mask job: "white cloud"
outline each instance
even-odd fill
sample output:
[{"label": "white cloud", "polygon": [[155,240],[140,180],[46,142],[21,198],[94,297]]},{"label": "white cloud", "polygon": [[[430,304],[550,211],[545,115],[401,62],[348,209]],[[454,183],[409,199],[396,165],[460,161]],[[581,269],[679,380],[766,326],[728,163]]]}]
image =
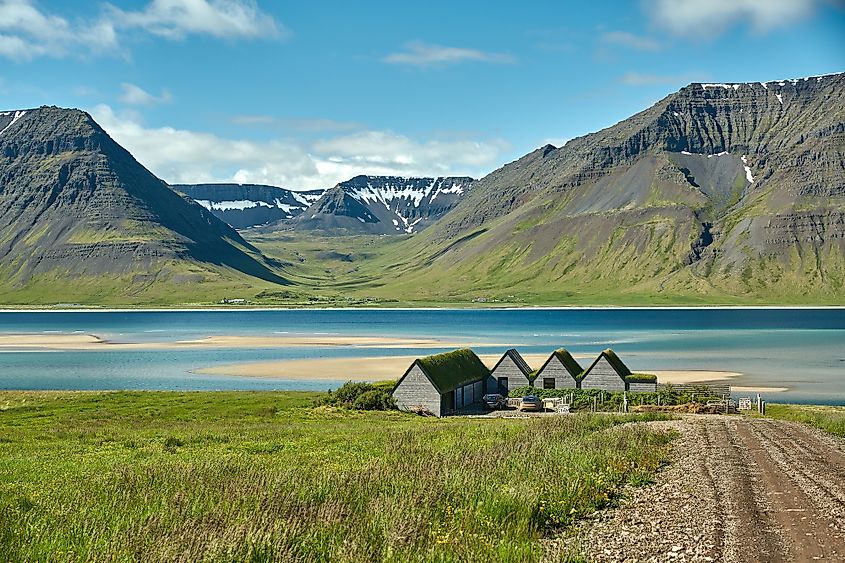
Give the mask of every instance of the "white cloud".
[{"label": "white cloud", "polygon": [[811,15],[824,0],[708,0],[704,2],[697,0],[646,0],[645,5],[646,9],[657,24],[677,35],[689,35],[715,37],[736,23],[746,22],[756,31],[762,33],[794,23]]},{"label": "white cloud", "polygon": [[169,102],[173,99],[171,95],[167,90],[163,90],[159,96],[153,95],[136,85],[129,83],[121,83],[122,93],[119,98],[120,101],[128,105],[143,106],[151,106]]},{"label": "white cloud", "polygon": [[631,86],[666,85],[674,85],[685,84],[704,81],[710,79],[705,73],[686,73],[674,75],[662,75],[656,74],[635,72],[631,71],[624,74],[620,79],[620,83]]},{"label": "white cloud", "polygon": [[0,0],[0,55],[22,63],[43,56],[61,58],[73,51],[91,52],[116,47],[117,40],[113,26],[105,20],[73,23],[60,16],[43,13],[32,0]]},{"label": "white cloud", "polygon": [[220,182],[263,183],[298,189],[328,187],[359,174],[384,174],[413,176],[458,174],[481,175],[497,165],[500,155],[509,147],[503,141],[439,140],[418,141],[395,133],[383,131],[366,131],[350,135],[326,138],[310,144],[288,141],[258,142],[223,138],[213,134],[165,127],[147,128],[133,112],[116,113],[109,105],[100,104],[92,110],[93,117],[115,140],[130,151],[136,159],[161,178],[171,183]]},{"label": "white cloud", "polygon": [[660,45],[656,40],[646,37],[636,35],[628,32],[620,31],[612,31],[603,33],[600,38],[601,42],[610,45],[616,45],[633,49],[640,51],[656,51],[660,49]]},{"label": "white cloud", "polygon": [[142,11],[124,11],[111,5],[107,5],[109,17],[119,28],[141,28],[155,35],[173,39],[180,39],[190,34],[206,34],[222,38],[229,37],[275,37],[286,31],[270,15],[260,10],[254,0],[154,0]]},{"label": "white cloud", "polygon": [[171,39],[179,39],[191,34],[205,34],[223,38],[277,37],[287,33],[284,27],[258,8],[254,0],[154,0],[142,11],[123,11],[107,3],[96,18],[78,18],[73,20],[42,10],[35,0],[0,0],[0,55],[21,63],[41,57],[61,58],[72,55],[120,53],[119,32],[140,30]]},{"label": "white cloud", "polygon": [[383,62],[424,67],[429,66],[443,66],[457,64],[465,62],[512,63],[516,60],[513,56],[505,53],[486,52],[474,49],[451,47],[426,43],[419,41],[414,41],[404,44],[404,51],[393,53],[385,56]]}]

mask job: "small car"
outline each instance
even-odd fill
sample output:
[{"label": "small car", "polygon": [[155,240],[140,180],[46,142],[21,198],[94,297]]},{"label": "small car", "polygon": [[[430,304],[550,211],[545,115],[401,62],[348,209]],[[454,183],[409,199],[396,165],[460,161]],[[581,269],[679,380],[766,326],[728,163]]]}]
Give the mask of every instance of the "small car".
[{"label": "small car", "polygon": [[497,410],[505,408],[507,405],[507,398],[500,394],[485,394],[482,399],[486,406],[493,410]]},{"label": "small car", "polygon": [[521,411],[544,411],[543,402],[541,399],[535,395],[529,395],[522,398],[519,409]]}]

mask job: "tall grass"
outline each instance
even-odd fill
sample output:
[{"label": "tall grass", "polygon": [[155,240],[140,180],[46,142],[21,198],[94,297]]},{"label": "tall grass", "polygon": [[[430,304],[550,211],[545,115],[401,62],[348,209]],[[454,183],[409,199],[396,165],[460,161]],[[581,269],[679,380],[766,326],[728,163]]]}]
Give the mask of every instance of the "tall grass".
[{"label": "tall grass", "polygon": [[621,425],[644,416],[580,415],[519,420],[451,418],[439,420],[392,412],[364,413],[308,407],[312,397],[291,393],[126,393],[26,394],[0,393],[0,560],[339,561],[539,561],[542,557],[540,538],[613,501],[625,484],[647,481],[666,456],[670,437],[637,425]]},{"label": "tall grass", "polygon": [[769,404],[766,407],[766,414],[771,417],[785,420],[789,420],[809,424],[830,433],[845,438],[845,407],[809,405],[791,405]]}]

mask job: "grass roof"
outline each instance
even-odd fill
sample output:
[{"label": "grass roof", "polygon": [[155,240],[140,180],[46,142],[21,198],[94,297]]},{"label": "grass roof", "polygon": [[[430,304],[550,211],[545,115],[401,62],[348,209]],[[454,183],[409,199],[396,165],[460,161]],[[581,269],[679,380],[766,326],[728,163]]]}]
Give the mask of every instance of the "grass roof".
[{"label": "grass roof", "polygon": [[657,376],[653,374],[634,373],[625,377],[625,381],[629,383],[657,383]]},{"label": "grass roof", "polygon": [[441,393],[447,393],[465,384],[480,380],[488,376],[490,371],[472,350],[465,348],[444,353],[433,355],[418,359],[418,363]]},{"label": "grass roof", "polygon": [[494,373],[495,371],[506,357],[510,357],[515,365],[522,373],[528,377],[535,373],[530,367],[518,351],[517,349],[511,348],[505,352],[492,370]]},{"label": "grass roof", "polygon": [[622,361],[612,349],[608,348],[601,353],[606,357],[607,361],[610,363],[620,376],[625,377],[632,375],[632,373],[628,367]]},{"label": "grass roof", "polygon": [[574,357],[565,348],[561,348],[554,351],[553,353],[572,376],[576,379],[580,378],[583,374],[584,370]]}]

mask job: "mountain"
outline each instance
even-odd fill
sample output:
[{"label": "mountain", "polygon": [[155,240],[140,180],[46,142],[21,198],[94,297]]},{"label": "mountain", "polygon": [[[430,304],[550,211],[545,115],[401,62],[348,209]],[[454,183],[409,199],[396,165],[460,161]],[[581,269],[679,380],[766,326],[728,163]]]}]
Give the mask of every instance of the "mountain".
[{"label": "mountain", "polygon": [[599,301],[607,298],[649,301],[744,300],[842,301],[845,273],[845,73],[825,76],[760,83],[692,84],[612,127],[572,140],[559,148],[547,145],[477,181],[456,208],[418,238],[399,250],[406,262],[401,274],[403,287],[424,287],[442,297],[523,293],[565,299],[595,295]]},{"label": "mountain", "polygon": [[294,230],[319,231],[329,234],[403,234],[421,231],[442,217],[458,204],[469,191],[473,179],[468,177],[413,178],[387,176],[365,176],[361,175],[340,183],[328,190],[305,211],[289,223]]},{"label": "mountain", "polygon": [[0,288],[13,293],[30,288],[41,300],[66,299],[78,294],[95,295],[115,291],[129,299],[136,293],[151,294],[160,289],[176,287],[187,294],[196,283],[245,280],[285,283],[265,257],[231,228],[201,206],[175,192],[142,166],[84,111],[45,107],[29,110],[0,112]]},{"label": "mountain", "polygon": [[186,195],[210,211],[216,216],[236,229],[245,229],[296,217],[321,197],[326,190],[294,191],[274,186],[251,184],[220,184],[175,184],[172,188]]}]

